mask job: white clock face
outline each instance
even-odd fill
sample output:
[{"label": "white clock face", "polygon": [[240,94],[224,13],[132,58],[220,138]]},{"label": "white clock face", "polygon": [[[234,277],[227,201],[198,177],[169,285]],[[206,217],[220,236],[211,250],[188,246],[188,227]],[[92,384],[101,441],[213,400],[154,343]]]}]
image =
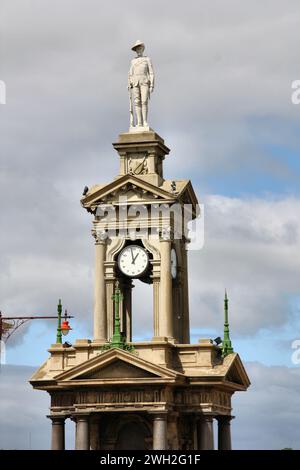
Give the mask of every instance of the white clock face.
[{"label": "white clock face", "polygon": [[149,260],[147,252],[141,247],[137,245],[129,245],[123,249],[119,255],[118,260],[118,264],[120,269],[122,273],[130,277],[137,277],[142,275],[146,270],[148,266]]},{"label": "white clock face", "polygon": [[171,275],[173,279],[175,279],[177,275],[177,257],[175,249],[173,248],[171,251]]}]

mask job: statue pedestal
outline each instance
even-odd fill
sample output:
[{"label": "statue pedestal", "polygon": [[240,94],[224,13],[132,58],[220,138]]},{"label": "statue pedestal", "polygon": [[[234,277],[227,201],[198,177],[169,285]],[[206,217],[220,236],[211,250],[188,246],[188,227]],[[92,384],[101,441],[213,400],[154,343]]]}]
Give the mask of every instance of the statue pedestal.
[{"label": "statue pedestal", "polygon": [[163,161],[165,157],[169,152],[169,148],[164,144],[164,140],[151,128],[139,127],[131,127],[128,132],[120,134],[117,142],[112,145],[118,153],[120,158],[120,167],[119,176],[131,174],[159,187],[163,184]]}]

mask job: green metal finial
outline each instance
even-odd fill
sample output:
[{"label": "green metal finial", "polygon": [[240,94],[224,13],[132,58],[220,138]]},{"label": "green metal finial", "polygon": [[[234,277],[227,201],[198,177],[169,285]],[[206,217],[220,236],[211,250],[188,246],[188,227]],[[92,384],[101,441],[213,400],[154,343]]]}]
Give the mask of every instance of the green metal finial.
[{"label": "green metal finial", "polygon": [[102,349],[105,350],[113,348],[118,348],[123,349],[129,351],[133,351],[134,347],[126,343],[126,339],[124,335],[120,329],[120,305],[123,299],[123,295],[122,294],[119,285],[118,280],[116,284],[115,292],[112,296],[112,300],[114,300],[114,306],[115,304],[114,313],[114,324],[113,335],[109,343],[105,344]]},{"label": "green metal finial", "polygon": [[222,357],[224,357],[233,352],[234,352],[231,342],[230,337],[229,327],[228,312],[228,301],[227,292],[225,288],[224,308],[224,337],[222,345]]},{"label": "green metal finial", "polygon": [[57,307],[58,319],[57,334],[56,343],[61,344],[62,344],[62,336],[61,325],[62,307],[61,300],[60,298]]},{"label": "green metal finial", "polygon": [[120,330],[120,316],[119,314],[120,304],[123,299],[123,296],[120,290],[119,283],[117,280],[116,286],[115,293],[112,297],[112,301],[113,299],[115,304],[114,314],[115,312],[114,319],[114,332],[112,337],[111,342],[112,347],[118,347],[122,349],[123,349],[124,340],[124,336],[122,334]]}]

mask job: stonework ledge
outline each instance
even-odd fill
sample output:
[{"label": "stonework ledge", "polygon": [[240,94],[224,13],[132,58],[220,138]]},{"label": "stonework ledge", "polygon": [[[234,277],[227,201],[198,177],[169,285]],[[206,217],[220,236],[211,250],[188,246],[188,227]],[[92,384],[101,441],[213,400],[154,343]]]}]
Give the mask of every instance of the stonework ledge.
[{"label": "stonework ledge", "polygon": [[[52,345],[49,351],[51,355],[32,377],[30,381],[35,388],[48,387],[49,381],[57,384],[57,378],[60,377],[59,386],[64,386],[63,381],[67,380],[66,385],[71,383],[68,377],[79,368],[81,372],[82,379],[74,376],[72,380],[78,384],[82,381],[90,367],[100,371],[96,373],[95,379],[99,384],[106,381],[103,365],[107,357],[112,368],[112,362],[116,362],[115,375],[113,379],[114,384],[139,381],[143,382],[149,380],[149,372],[154,382],[162,380],[160,375],[155,379],[149,364],[156,364],[157,370],[164,370],[164,378],[170,379],[182,377],[190,383],[196,385],[217,384],[230,390],[246,390],[250,383],[248,377],[238,354],[234,353],[230,354],[224,358],[221,357],[221,349],[215,345],[208,339],[203,340],[198,344],[174,344],[164,337],[156,337],[155,341],[130,343],[134,346],[134,352],[125,352],[117,348],[112,350],[111,355],[101,349],[101,345],[86,339],[76,341],[73,347],[67,348],[62,345]],[[140,367],[148,369],[148,372],[137,372]],[[133,372],[135,378],[127,380]],[[62,375],[67,373],[66,379]],[[123,364],[120,369],[120,360]],[[171,377],[167,376],[171,373]]]},{"label": "stonework ledge", "polygon": [[119,134],[118,141],[118,142],[113,144],[114,147],[119,144],[146,142],[159,142],[163,144],[164,144],[164,139],[157,134],[156,132],[151,129],[152,130],[146,131],[132,132],[132,131]]}]

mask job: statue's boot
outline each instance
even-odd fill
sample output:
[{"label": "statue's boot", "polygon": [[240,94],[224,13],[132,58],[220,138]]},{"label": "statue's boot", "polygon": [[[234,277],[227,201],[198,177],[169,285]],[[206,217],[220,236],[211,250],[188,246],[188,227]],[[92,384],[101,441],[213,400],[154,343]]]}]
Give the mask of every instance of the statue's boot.
[{"label": "statue's boot", "polygon": [[136,110],[137,126],[141,127],[142,125],[143,127],[142,118],[142,111],[140,106],[136,106]]},{"label": "statue's boot", "polygon": [[142,109],[143,125],[144,127],[148,127],[147,119],[148,111],[148,106],[146,105],[142,105]]}]

